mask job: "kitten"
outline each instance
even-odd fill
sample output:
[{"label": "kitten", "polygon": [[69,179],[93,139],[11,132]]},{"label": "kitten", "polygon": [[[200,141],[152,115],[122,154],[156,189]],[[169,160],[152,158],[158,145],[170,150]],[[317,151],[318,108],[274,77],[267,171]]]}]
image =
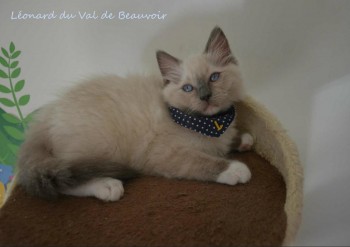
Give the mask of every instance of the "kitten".
[{"label": "kitten", "polygon": [[[182,61],[160,50],[156,55],[162,77],[158,76],[132,76],[125,78],[114,76],[106,76],[87,81],[74,87],[59,99],[41,109],[28,133],[19,153],[17,182],[32,194],[50,198],[63,194],[78,196],[93,196],[105,201],[116,201],[124,194],[123,183],[119,180],[142,174],[182,179],[191,179],[216,182],[231,185],[247,182],[251,176],[249,169],[241,162],[224,158],[229,151],[237,132],[232,122],[235,113],[233,103],[242,99],[244,95],[242,80],[237,65],[237,61],[230,51],[229,43],[220,27],[215,27],[211,33],[203,54],[191,57]],[[253,143],[252,137],[248,134],[243,134],[239,149],[250,149]]]}]

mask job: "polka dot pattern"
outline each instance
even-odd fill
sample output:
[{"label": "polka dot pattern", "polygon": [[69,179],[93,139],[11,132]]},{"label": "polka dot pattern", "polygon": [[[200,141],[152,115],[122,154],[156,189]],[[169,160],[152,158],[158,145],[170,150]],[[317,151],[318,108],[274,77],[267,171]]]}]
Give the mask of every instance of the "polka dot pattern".
[{"label": "polka dot pattern", "polygon": [[177,124],[190,129],[202,134],[206,136],[215,137],[219,137],[226,131],[229,126],[233,121],[235,117],[235,110],[234,105],[226,111],[222,113],[211,116],[195,116],[189,115],[177,108],[169,106],[169,110],[172,118]]}]

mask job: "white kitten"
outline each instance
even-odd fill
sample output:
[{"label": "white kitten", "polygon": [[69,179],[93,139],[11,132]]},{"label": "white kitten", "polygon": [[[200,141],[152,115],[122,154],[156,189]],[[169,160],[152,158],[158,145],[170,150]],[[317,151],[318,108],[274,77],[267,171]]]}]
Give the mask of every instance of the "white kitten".
[{"label": "white kitten", "polygon": [[[244,97],[244,91],[236,60],[232,54],[227,40],[221,29],[216,27],[212,32],[206,46],[204,53],[182,61],[162,51],[157,51],[157,59],[162,76],[133,76],[126,78],[111,76],[96,78],[76,86],[56,101],[44,107],[36,117],[36,121],[30,128],[25,141],[21,148],[18,163],[18,183],[26,188],[28,192],[40,196],[53,197],[61,193],[79,196],[93,196],[106,201],[117,201],[123,194],[123,187],[120,179],[142,174],[184,179],[192,179],[217,182],[231,185],[247,182],[251,176],[249,169],[241,162],[228,160],[224,156],[230,151],[231,143],[238,133],[234,126],[235,110],[233,104]],[[244,135],[239,149],[244,150],[249,149],[253,143],[251,135]]]}]

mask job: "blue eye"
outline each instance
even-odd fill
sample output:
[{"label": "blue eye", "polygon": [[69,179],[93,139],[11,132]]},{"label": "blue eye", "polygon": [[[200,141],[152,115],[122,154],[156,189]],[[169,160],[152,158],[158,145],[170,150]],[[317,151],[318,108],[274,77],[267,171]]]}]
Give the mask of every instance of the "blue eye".
[{"label": "blue eye", "polygon": [[191,92],[193,90],[193,86],[189,84],[185,84],[185,86],[184,84],[182,88],[183,90],[183,91],[187,92]]},{"label": "blue eye", "polygon": [[210,77],[210,81],[213,82],[217,81],[219,78],[220,77],[220,73],[219,72],[215,72],[211,74]]}]

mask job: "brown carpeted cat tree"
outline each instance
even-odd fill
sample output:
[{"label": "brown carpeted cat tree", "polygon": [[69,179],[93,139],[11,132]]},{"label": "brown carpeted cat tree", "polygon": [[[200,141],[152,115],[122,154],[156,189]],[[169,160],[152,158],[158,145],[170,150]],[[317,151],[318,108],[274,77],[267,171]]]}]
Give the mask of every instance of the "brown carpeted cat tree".
[{"label": "brown carpeted cat tree", "polygon": [[252,172],[252,179],[248,184],[234,186],[194,181],[176,180],[154,177],[146,177],[125,181],[126,193],[121,200],[113,203],[105,203],[93,198],[80,198],[64,196],[55,201],[48,201],[30,196],[21,188],[15,185],[0,212],[0,246],[243,246],[267,246],[289,245],[293,242],[301,220],[303,175],[296,148],[281,125],[271,113],[250,97],[236,105],[237,113],[237,125],[251,133],[255,139],[254,152],[236,153],[231,155],[249,165]]}]

